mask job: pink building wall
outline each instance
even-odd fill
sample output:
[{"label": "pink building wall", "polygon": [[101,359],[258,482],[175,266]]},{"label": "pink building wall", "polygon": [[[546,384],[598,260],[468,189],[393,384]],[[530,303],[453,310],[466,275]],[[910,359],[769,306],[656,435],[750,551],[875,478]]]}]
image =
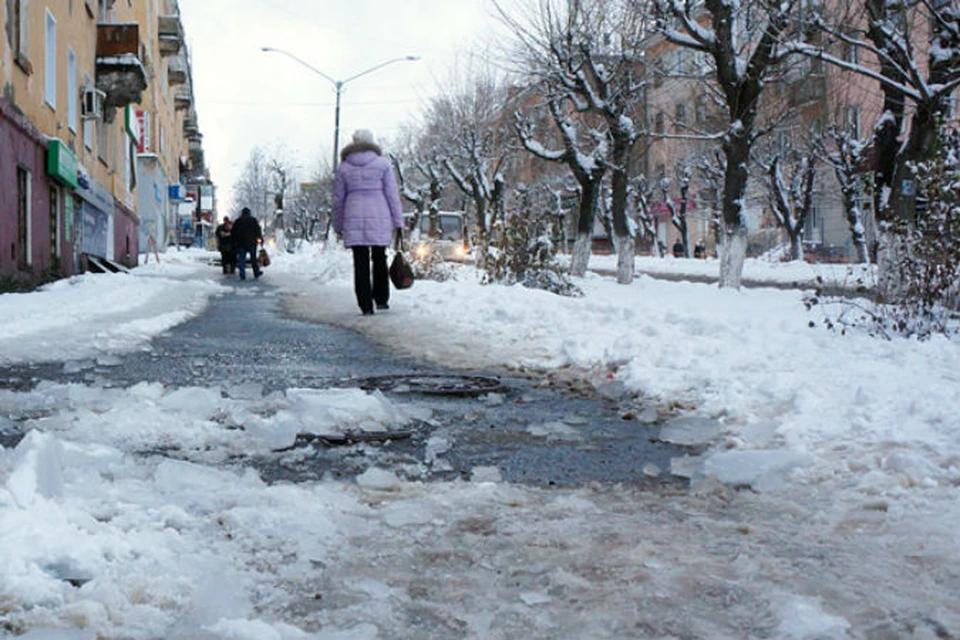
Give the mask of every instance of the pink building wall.
[{"label": "pink building wall", "polygon": [[[61,222],[60,241],[61,265],[53,272],[54,260],[50,244],[50,190],[56,184],[46,174],[47,139],[6,101],[0,99],[0,278],[18,281],[34,281],[53,276],[57,277],[69,275],[73,272],[72,243],[66,241]],[[30,243],[32,256],[30,265],[22,265],[19,249],[17,204],[18,196],[17,173],[18,166],[29,170],[31,182],[31,224]],[[64,193],[70,194],[69,190],[60,189],[61,208]]]}]

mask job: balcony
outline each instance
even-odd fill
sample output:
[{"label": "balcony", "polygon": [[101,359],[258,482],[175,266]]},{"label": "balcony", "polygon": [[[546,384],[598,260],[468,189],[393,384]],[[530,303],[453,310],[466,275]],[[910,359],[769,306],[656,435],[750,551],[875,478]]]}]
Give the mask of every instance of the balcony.
[{"label": "balcony", "polygon": [[140,58],[140,48],[138,26],[135,22],[124,24],[97,24],[96,72],[96,88],[105,94],[103,105],[108,118],[113,109],[140,102],[143,90],[147,88],[147,74]]},{"label": "balcony", "polygon": [[180,90],[175,93],[174,100],[174,106],[176,110],[182,110],[189,109],[193,104],[193,98],[191,93],[187,90]]},{"label": "balcony", "polygon": [[168,64],[168,83],[171,87],[185,84],[188,80],[187,65],[183,56],[178,55],[169,59]]},{"label": "balcony", "polygon": [[185,137],[191,137],[192,135],[199,134],[199,127],[198,122],[195,115],[191,115],[186,118],[183,123],[183,129]]},{"label": "balcony", "polygon": [[164,15],[158,17],[158,31],[159,49],[161,56],[165,57],[177,54],[183,44],[183,34],[182,23],[179,15]]}]

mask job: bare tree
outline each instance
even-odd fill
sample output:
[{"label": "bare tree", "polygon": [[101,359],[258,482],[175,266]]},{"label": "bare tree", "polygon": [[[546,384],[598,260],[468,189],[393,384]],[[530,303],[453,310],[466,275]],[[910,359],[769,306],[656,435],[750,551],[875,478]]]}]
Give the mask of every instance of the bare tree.
[{"label": "bare tree", "polygon": [[710,209],[714,214],[711,224],[715,240],[718,245],[722,234],[720,232],[721,226],[718,214],[722,212],[723,200],[723,189],[726,172],[726,157],[720,148],[715,148],[711,153],[699,154],[692,158],[691,162],[701,181],[712,196],[710,203]]},{"label": "bare tree", "polygon": [[563,149],[550,149],[534,138],[535,124],[529,119],[517,114],[517,131],[525,148],[539,158],[553,162],[562,163],[568,167],[578,183],[581,194],[575,243],[571,264],[571,273],[576,276],[585,276],[588,267],[594,223],[604,175],[606,171],[607,140],[604,134],[594,129],[589,130],[586,137],[593,138],[593,147],[589,150],[583,150],[580,129],[565,111],[562,103],[567,99],[556,96],[548,96],[547,105],[562,140]]},{"label": "bare tree", "polygon": [[[419,228],[421,218],[426,215],[430,221],[430,233],[435,235],[437,227],[437,215],[445,187],[442,159],[438,157],[428,158],[404,157],[391,153],[390,158],[395,168],[401,197],[415,207],[409,229]],[[418,177],[419,181],[413,182]]]},{"label": "bare tree", "polygon": [[[836,66],[876,80],[884,96],[882,113],[874,129],[876,164],[875,210],[879,220],[888,221],[900,213],[903,179],[909,177],[909,165],[930,158],[937,147],[942,120],[947,112],[952,94],[960,85],[960,9],[955,2],[934,0],[850,0],[839,4],[843,10],[829,19],[821,17],[817,24],[846,50],[858,50],[864,55],[842,57],[833,54],[826,47],[804,42],[790,42],[783,48],[818,58]],[[918,42],[925,32],[930,33],[925,43]],[[868,64],[859,60],[875,61],[880,65]],[[904,126],[911,112],[909,130]]]},{"label": "bare tree", "polygon": [[826,164],[832,167],[841,191],[845,217],[851,232],[851,238],[857,254],[858,261],[865,264],[870,262],[862,203],[862,189],[861,173],[864,160],[863,154],[868,141],[855,139],[847,128],[834,125],[829,127],[825,136],[818,143],[819,154]]},{"label": "bare tree", "polygon": [[253,216],[262,221],[269,210],[267,200],[271,187],[271,174],[267,154],[261,147],[257,146],[252,149],[241,174],[234,186],[235,200],[239,207],[249,207]]},{"label": "bare tree", "polygon": [[664,202],[670,214],[671,223],[679,231],[684,250],[684,254],[687,258],[691,257],[691,247],[688,218],[688,212],[690,203],[689,192],[691,177],[691,168],[682,162],[676,168],[679,197],[675,199],[671,196],[671,187],[672,181],[668,178],[664,178],[659,181],[659,188]]},{"label": "bare tree", "polygon": [[277,250],[282,252],[286,250],[286,232],[285,227],[284,204],[291,186],[293,169],[279,158],[275,157],[268,161],[268,168],[270,172],[270,182],[273,207],[272,215],[266,216],[264,220],[264,234],[272,235],[277,245]]},{"label": "bare tree", "polygon": [[751,150],[762,130],[758,125],[761,97],[767,83],[779,73],[778,64],[792,52],[782,50],[778,45],[790,25],[796,1],[769,2],[765,0],[751,0],[732,2],[728,0],[704,0],[703,4],[686,0],[655,0],[659,18],[658,29],[671,43],[705,53],[712,57],[716,74],[715,80],[722,96],[727,115],[726,128],[721,139],[725,162],[721,212],[722,223],[719,286],[739,288],[746,251],[747,233],[744,217],[744,199],[748,183]]},{"label": "bare tree", "polygon": [[663,253],[657,238],[653,215],[650,204],[654,196],[652,186],[643,175],[632,177],[629,191],[634,221],[640,232],[638,237],[651,239],[652,247],[652,253],[658,257],[662,257]]},{"label": "bare tree", "polygon": [[333,176],[328,166],[313,173],[310,182],[300,184],[293,199],[288,198],[284,215],[285,226],[290,239],[301,242],[310,242],[318,239],[327,226],[327,222],[332,213]]},{"label": "bare tree", "polygon": [[766,164],[766,180],[771,208],[778,225],[786,231],[790,244],[790,256],[792,260],[803,260],[802,238],[805,225],[812,211],[817,159],[816,154],[811,147],[806,152],[795,155],[794,161],[790,163],[786,177],[784,174],[782,157],[778,154],[773,156],[772,160]]},{"label": "bare tree", "polygon": [[525,73],[543,83],[559,104],[569,106],[571,112],[598,118],[604,127],[606,156],[601,158],[610,173],[611,196],[610,203],[614,245],[618,252],[617,280],[621,283],[632,282],[634,245],[627,214],[628,185],[634,146],[639,134],[632,117],[643,95],[644,79],[640,47],[646,34],[646,14],[621,0],[576,0],[565,2],[541,0],[533,18],[527,22],[511,17],[494,1],[504,21],[515,35],[526,66]]},{"label": "bare tree", "polygon": [[425,118],[426,133],[424,142],[438,158],[458,188],[473,205],[477,229],[481,237],[486,237],[494,218],[503,215],[508,180],[503,171],[517,151],[514,132],[504,122],[504,114],[512,112],[505,83],[488,63],[479,62],[480,56],[469,55],[458,59],[447,80],[439,86],[439,95],[430,101]]}]

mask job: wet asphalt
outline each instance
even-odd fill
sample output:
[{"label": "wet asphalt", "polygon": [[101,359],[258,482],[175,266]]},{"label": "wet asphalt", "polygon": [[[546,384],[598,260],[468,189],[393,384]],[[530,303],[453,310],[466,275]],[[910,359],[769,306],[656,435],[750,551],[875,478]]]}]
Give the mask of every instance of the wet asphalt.
[{"label": "wet asphalt", "polygon": [[[576,486],[594,482],[655,486],[680,484],[684,481],[669,474],[670,459],[692,453],[689,448],[658,441],[659,422],[633,398],[569,391],[536,378],[447,369],[391,352],[352,330],[294,319],[283,314],[279,290],[265,282],[249,280],[235,285],[232,293],[212,298],[205,312],[154,339],[149,350],[101,359],[81,367],[73,363],[48,363],[0,368],[0,388],[27,389],[44,380],[124,388],[146,380],[170,386],[219,386],[226,392],[237,384],[260,383],[265,394],[292,388],[358,387],[381,390],[389,399],[430,409],[431,418],[396,428],[393,438],[373,441],[335,440],[304,436],[285,451],[233,460],[230,464],[255,466],[265,481],[307,482],[323,478],[350,479],[375,465],[393,470],[402,477],[427,481],[474,477],[478,467],[507,481],[543,486]],[[17,432],[17,421],[6,421],[0,443],[11,447],[23,434]]]}]

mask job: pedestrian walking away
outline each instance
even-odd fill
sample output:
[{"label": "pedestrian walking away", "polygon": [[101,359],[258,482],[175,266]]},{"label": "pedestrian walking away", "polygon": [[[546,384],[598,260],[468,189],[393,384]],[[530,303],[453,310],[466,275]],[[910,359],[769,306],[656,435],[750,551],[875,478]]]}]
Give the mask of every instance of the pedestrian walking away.
[{"label": "pedestrian walking away", "polygon": [[334,229],[343,240],[344,246],[353,251],[354,285],[357,302],[363,315],[373,315],[374,308],[387,309],[390,294],[386,253],[396,230],[403,229],[403,219],[399,191],[391,163],[383,155],[370,130],[362,129],[354,132],[352,142],[341,151],[341,162],[336,173],[334,185]]},{"label": "pedestrian walking away", "polygon": [[672,250],[675,258],[680,258],[685,256],[685,249],[684,244],[679,238],[674,244]]},{"label": "pedestrian walking away", "polygon": [[233,274],[235,270],[237,259],[231,236],[232,228],[232,223],[229,216],[224,216],[222,223],[216,227],[215,232],[218,250],[221,256],[222,273],[226,274]]},{"label": "pedestrian walking away", "polygon": [[262,272],[257,260],[257,246],[263,242],[262,230],[258,221],[253,217],[249,208],[245,206],[241,211],[241,216],[232,224],[231,237],[236,253],[240,281],[246,279],[246,265],[249,258],[255,278],[260,278]]}]

